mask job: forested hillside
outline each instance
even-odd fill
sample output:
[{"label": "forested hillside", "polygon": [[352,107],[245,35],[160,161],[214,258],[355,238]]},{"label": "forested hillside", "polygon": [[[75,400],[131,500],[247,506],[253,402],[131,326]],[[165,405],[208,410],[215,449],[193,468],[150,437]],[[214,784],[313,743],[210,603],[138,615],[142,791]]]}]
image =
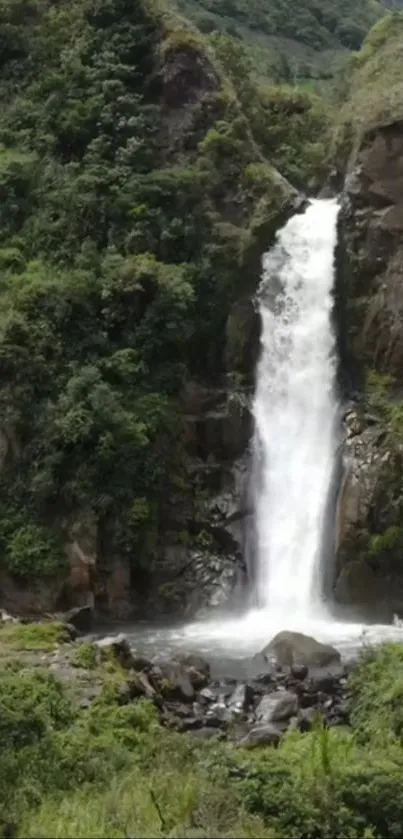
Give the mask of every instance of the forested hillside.
[{"label": "forested hillside", "polygon": [[[28,602],[39,581],[47,579],[45,600],[39,598],[39,608],[53,602],[68,574],[66,544],[78,554],[79,580],[73,584],[97,590],[98,604],[109,603],[105,590],[113,562],[122,570],[124,594],[149,580],[164,553],[167,528],[175,544],[188,543],[193,511],[187,512],[191,482],[185,467],[179,396],[189,377],[221,387],[226,375],[244,376],[243,345],[249,338],[234,316],[228,321],[233,305],[258,281],[260,254],[297,194],[272,166],[278,164],[297,181],[305,180],[320,158],[322,117],[308,97],[295,93],[261,99],[225,38],[209,45],[187,24],[148,0],[81,0],[61,5],[35,0],[2,0],[0,7],[0,186],[2,201],[0,208],[0,395],[2,451],[0,533],[3,594],[10,591],[10,579],[26,587]],[[181,524],[164,521],[168,500],[183,492]],[[95,583],[89,579],[94,561],[97,569]],[[84,575],[79,557],[89,557]]]},{"label": "forested hillside", "polygon": [[244,39],[257,74],[283,81],[307,78],[330,78],[351,50],[359,49],[368,29],[385,11],[385,4],[377,0],[358,0],[352,3],[347,0],[337,0],[333,2],[317,0],[306,0],[296,3],[292,0],[255,0],[251,2],[244,0],[177,0],[179,8],[196,22],[205,33],[217,28],[236,37]]}]

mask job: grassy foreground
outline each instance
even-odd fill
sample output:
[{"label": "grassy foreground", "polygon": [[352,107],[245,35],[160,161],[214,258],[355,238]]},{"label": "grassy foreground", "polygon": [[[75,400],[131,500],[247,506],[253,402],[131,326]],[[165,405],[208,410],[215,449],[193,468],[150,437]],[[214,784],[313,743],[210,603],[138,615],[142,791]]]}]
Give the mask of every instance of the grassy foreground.
[{"label": "grassy foreground", "polygon": [[[0,835],[4,837],[140,837],[258,837],[302,839],[387,839],[400,836],[403,823],[403,797],[400,790],[403,767],[403,647],[389,643],[375,651],[365,650],[350,680],[350,728],[325,730],[320,724],[308,734],[289,732],[278,749],[260,748],[250,751],[213,739],[205,742],[160,727],[155,705],[142,699],[120,707],[117,689],[124,675],[109,661],[95,669],[87,650],[78,660],[75,645],[50,644],[51,628],[46,629],[51,665],[44,669],[42,652],[36,661],[29,650],[26,658],[13,659],[15,644],[9,636],[22,634],[22,627],[0,629],[2,659],[0,678]],[[53,657],[65,655],[64,649],[70,646],[72,667],[89,680],[100,680],[101,688],[92,702],[85,702],[67,680],[60,681],[51,671]],[[30,630],[39,636],[42,629]]]}]

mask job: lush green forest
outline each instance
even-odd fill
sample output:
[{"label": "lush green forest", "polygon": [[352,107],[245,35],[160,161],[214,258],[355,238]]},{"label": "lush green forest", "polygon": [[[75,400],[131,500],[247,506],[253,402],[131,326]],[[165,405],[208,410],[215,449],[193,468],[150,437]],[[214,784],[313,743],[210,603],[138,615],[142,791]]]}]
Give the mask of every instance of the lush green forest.
[{"label": "lush green forest", "polygon": [[322,2],[318,0],[306,0],[296,3],[291,0],[256,0],[252,3],[242,0],[177,0],[179,8],[196,22],[202,31],[209,32],[215,29],[226,32],[245,41],[255,72],[259,75],[286,82],[296,79],[324,79],[332,77],[350,51],[358,49],[370,27],[385,11],[385,4],[376,0],[359,0],[354,3],[343,0],[335,2]]},{"label": "lush green forest", "polygon": [[[62,6],[36,0],[0,0],[0,188],[2,196],[0,211],[0,364],[3,468],[0,477],[0,546],[2,567],[20,584],[65,575],[65,538],[72,519],[90,515],[97,525],[99,565],[120,556],[143,581],[159,562],[163,499],[186,487],[178,398],[185,380],[192,376],[213,384],[229,374],[244,375],[227,342],[226,324],[232,305],[258,277],[261,248],[267,245],[292,191],[274,167],[298,186],[308,181],[322,164],[325,113],[320,101],[294,89],[256,88],[241,43],[217,34],[208,42],[166,10],[130,0],[79,0]],[[232,347],[243,341],[232,320]]]}]

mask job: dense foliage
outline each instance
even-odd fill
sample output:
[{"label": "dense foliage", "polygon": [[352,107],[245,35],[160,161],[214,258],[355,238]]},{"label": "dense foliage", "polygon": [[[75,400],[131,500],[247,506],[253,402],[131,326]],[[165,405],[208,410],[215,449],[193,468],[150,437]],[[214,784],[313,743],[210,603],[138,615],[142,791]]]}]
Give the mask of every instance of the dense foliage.
[{"label": "dense foliage", "polygon": [[296,3],[290,0],[255,0],[177,0],[179,8],[195,20],[202,31],[209,32],[215,29],[244,39],[257,75],[285,82],[294,81],[301,78],[330,78],[348,51],[358,49],[372,24],[384,13],[384,7],[390,4],[372,0],[360,0],[354,3],[343,0],[330,1],[306,0]]},{"label": "dense foliage", "polygon": [[368,29],[381,13],[381,5],[375,1],[361,0],[353,4],[345,0],[334,2],[318,2],[318,0],[305,0],[297,5],[290,0],[282,0],[278,2],[260,0],[250,3],[243,0],[198,0],[201,7],[222,17],[231,17],[236,21],[258,31],[271,35],[279,35],[305,43],[317,48],[331,47],[336,43],[352,49],[359,47]]},{"label": "dense foliage", "polygon": [[399,11],[392,11],[372,27],[360,51],[352,55],[338,82],[338,94],[340,105],[335,122],[332,156],[341,169],[346,165],[349,155],[357,150],[364,135],[378,125],[401,120],[403,113],[403,102],[401,78],[401,70],[403,54],[403,13]]},{"label": "dense foliage", "polygon": [[350,677],[350,700],[351,728],[326,730],[320,723],[310,733],[289,732],[277,750],[265,747],[249,751],[215,740],[205,743],[160,728],[155,707],[142,699],[121,707],[116,701],[119,672],[104,675],[104,691],[89,709],[77,710],[55,678],[38,670],[17,672],[18,664],[3,665],[0,682],[1,721],[0,726],[1,761],[0,836],[49,837],[125,837],[129,836],[196,837],[267,837],[271,839],[330,839],[336,837],[355,839],[399,839],[402,821],[401,773],[403,766],[401,701],[403,678],[403,653],[400,645],[387,644],[375,652],[365,648],[357,667]]},{"label": "dense foliage", "polygon": [[[265,159],[270,155],[299,180],[298,161],[304,127],[314,119],[308,99],[300,125],[290,109],[291,134],[284,146],[284,127],[276,117],[273,137],[265,133],[276,108],[270,101],[263,107],[253,91],[259,111],[246,114],[246,98],[237,93],[212,48],[202,38],[147,0],[76,0],[70,4],[0,0],[0,196],[0,395],[2,470],[0,477],[0,553],[2,565],[20,582],[63,574],[65,533],[78,515],[93,516],[97,525],[100,564],[118,556],[130,564],[136,577],[150,573],[159,556],[161,505],[183,482],[183,454],[177,398],[188,375],[215,383],[234,368],[226,350],[226,323],[231,306],[257,278],[260,252],[269,240],[290,190]],[[309,170],[311,152],[301,162]]]},{"label": "dense foliage", "polygon": [[253,80],[253,66],[243,44],[229,35],[216,32],[209,39],[227,75],[233,84],[244,112],[247,117],[253,133],[266,157],[293,183],[303,189],[307,188],[312,177],[320,178],[325,157],[325,136],[329,118],[329,107],[322,98],[299,87],[283,84],[256,84]]}]

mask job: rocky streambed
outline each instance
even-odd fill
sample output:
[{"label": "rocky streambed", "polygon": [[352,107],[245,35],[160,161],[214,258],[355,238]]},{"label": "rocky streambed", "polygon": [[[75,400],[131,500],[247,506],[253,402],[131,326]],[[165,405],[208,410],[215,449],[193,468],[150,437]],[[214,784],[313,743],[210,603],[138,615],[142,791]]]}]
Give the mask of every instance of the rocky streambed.
[{"label": "rocky streambed", "polygon": [[[335,648],[298,632],[279,632],[250,662],[251,678],[222,677],[205,657],[193,652],[179,650],[164,655],[160,649],[156,654],[146,653],[123,633],[96,638],[86,635],[86,619],[90,617],[84,610],[76,610],[68,616],[70,620],[58,624],[62,630],[62,640],[52,644],[48,650],[36,649],[29,631],[29,650],[19,646],[18,661],[21,668],[46,667],[63,683],[81,708],[89,707],[100,698],[106,683],[113,673],[113,696],[117,704],[124,705],[146,699],[155,704],[161,725],[200,739],[218,738],[230,740],[243,747],[276,746],[285,732],[293,727],[306,732],[320,719],[328,726],[348,725],[348,673],[355,664],[342,662],[340,654]],[[19,630],[27,626],[2,613],[3,639],[7,637],[7,625]],[[44,623],[34,625],[40,630],[53,625]]]},{"label": "rocky streambed", "polygon": [[281,632],[254,658],[253,668],[257,675],[250,679],[222,678],[213,673],[209,661],[198,654],[178,651],[171,657],[145,655],[134,647],[125,635],[110,636],[91,641],[92,654],[100,662],[104,657],[118,661],[124,674],[116,695],[117,702],[123,705],[144,698],[151,700],[158,710],[161,724],[181,732],[187,732],[200,739],[215,737],[232,740],[244,747],[263,745],[276,745],[285,731],[292,727],[307,732],[320,717],[328,725],[348,725],[347,678],[351,665],[342,664],[338,650],[297,632]]}]

